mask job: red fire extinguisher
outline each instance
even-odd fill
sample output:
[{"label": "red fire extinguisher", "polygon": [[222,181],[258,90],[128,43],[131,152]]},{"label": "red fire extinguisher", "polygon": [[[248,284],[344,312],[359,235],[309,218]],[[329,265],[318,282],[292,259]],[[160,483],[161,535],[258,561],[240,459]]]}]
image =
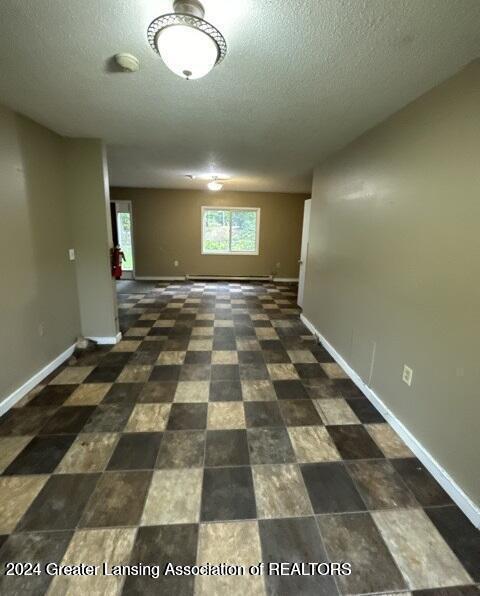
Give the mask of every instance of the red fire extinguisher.
[{"label": "red fire extinguisher", "polygon": [[126,260],[125,256],[119,245],[116,245],[112,250],[112,276],[117,280],[121,279],[122,273],[122,261]]}]

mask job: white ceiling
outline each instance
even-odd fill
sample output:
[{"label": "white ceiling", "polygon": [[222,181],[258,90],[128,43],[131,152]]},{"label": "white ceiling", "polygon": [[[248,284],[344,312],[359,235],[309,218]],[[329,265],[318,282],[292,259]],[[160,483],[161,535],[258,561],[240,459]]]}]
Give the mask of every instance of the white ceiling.
[{"label": "white ceiling", "polygon": [[[111,182],[115,185],[179,188],[205,187],[205,182],[185,180],[184,174],[214,172],[231,175],[227,189],[294,192],[310,190],[311,170],[316,163],[480,55],[480,0],[204,0],[206,18],[219,28],[227,39],[228,57],[204,79],[186,82],[172,74],[148,45],[145,32],[152,18],[171,10],[171,0],[1,0],[0,5],[0,101],[64,135],[102,137],[108,145]],[[131,52],[140,59],[140,72],[133,74],[113,73],[107,64],[112,55],[121,51]]]}]

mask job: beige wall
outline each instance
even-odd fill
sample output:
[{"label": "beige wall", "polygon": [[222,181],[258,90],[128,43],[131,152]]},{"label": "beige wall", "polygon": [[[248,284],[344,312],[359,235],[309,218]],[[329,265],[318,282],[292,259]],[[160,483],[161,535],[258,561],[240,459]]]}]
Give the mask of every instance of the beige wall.
[{"label": "beige wall", "polygon": [[[133,205],[136,276],[177,276],[187,274],[236,275],[265,275],[273,273],[281,278],[297,278],[304,201],[309,196],[296,194],[236,192],[220,192],[123,188],[111,188],[111,198],[118,200],[131,200]],[[201,255],[201,206],[217,206],[261,207],[259,256]],[[174,260],[179,260],[179,267],[174,267]]]},{"label": "beige wall", "polygon": [[[75,266],[68,258],[68,250],[72,245],[70,225],[65,197],[63,139],[43,127],[0,106],[0,181],[1,185],[0,206],[0,253],[1,257],[0,272],[0,402],[74,342],[80,330],[79,311],[76,291]],[[40,336],[40,325],[45,331]]]},{"label": "beige wall", "polygon": [[[364,135],[315,170],[305,302],[305,315],[360,375],[368,384],[474,501],[480,505],[479,451],[480,383],[480,66],[477,62]],[[400,380],[404,362],[415,370],[411,389]]]},{"label": "beige wall", "polygon": [[112,245],[109,199],[108,176],[104,146],[100,140],[92,139],[65,139],[65,145],[68,201],[70,206],[73,237],[76,254],[76,270],[82,333],[85,337],[104,338],[114,338],[118,332],[118,322],[115,285],[111,275],[110,256],[110,249]]}]

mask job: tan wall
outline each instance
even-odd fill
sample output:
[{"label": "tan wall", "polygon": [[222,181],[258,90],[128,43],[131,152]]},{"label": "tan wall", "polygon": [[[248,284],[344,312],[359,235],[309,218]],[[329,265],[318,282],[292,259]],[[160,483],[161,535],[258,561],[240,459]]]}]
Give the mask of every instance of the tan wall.
[{"label": "tan wall", "polygon": [[118,320],[115,288],[110,265],[110,249],[112,245],[109,200],[108,176],[104,146],[99,139],[65,139],[65,145],[68,201],[70,205],[73,237],[76,254],[76,270],[82,333],[85,337],[104,338],[114,338],[118,331]]},{"label": "tan wall", "polygon": [[[480,66],[477,62],[364,135],[315,170],[305,302],[305,315],[366,382],[373,366],[370,386],[413,434],[475,502],[480,505],[480,475],[479,471],[480,369]],[[411,389],[400,380],[404,362],[415,370]],[[373,346],[377,347],[372,364]]]},{"label": "tan wall", "polygon": [[[71,233],[65,197],[63,139],[39,125],[0,106],[0,184],[0,253],[1,257],[0,274],[0,402],[74,342],[80,330],[79,313],[76,291],[75,266],[68,258],[68,250],[72,245]],[[41,324],[45,330],[42,337],[38,331]]]},{"label": "tan wall", "polygon": [[[187,274],[248,275],[265,275],[273,273],[282,278],[297,278],[304,202],[308,196],[296,194],[221,192],[124,188],[111,188],[111,198],[118,200],[131,200],[133,205],[136,276],[175,276]],[[226,256],[201,254],[201,206],[220,206],[261,207],[260,230],[259,256]],[[174,260],[179,260],[179,267],[174,267]],[[277,262],[281,266],[276,269]]]}]

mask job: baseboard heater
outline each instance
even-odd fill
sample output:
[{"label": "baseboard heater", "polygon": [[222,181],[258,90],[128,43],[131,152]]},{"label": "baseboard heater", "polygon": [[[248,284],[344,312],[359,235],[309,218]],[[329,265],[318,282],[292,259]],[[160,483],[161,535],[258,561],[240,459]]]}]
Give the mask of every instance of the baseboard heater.
[{"label": "baseboard heater", "polygon": [[186,274],[185,277],[187,280],[198,281],[273,281],[273,275],[255,276],[243,276],[221,275],[194,274],[193,274]]}]

